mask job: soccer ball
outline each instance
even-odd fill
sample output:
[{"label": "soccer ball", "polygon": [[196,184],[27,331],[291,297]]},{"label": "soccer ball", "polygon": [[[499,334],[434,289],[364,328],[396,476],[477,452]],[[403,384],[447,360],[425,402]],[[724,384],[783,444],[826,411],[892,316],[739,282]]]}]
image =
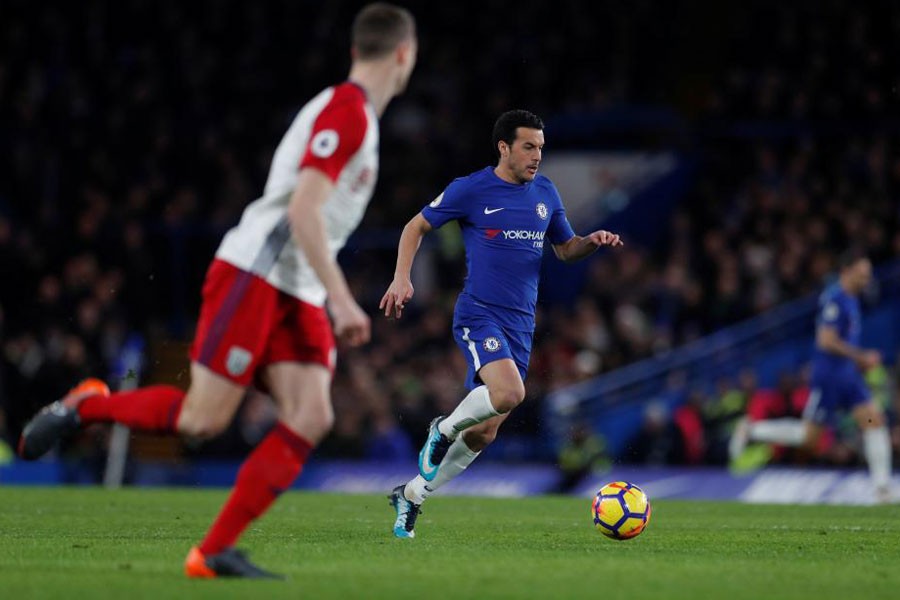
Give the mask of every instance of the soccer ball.
[{"label": "soccer ball", "polygon": [[649,499],[643,490],[637,486],[628,482],[618,481],[606,484],[599,491],[592,502],[591,513],[594,524],[601,533],[610,538],[618,540],[632,539],[643,531],[650,519],[651,511]]}]

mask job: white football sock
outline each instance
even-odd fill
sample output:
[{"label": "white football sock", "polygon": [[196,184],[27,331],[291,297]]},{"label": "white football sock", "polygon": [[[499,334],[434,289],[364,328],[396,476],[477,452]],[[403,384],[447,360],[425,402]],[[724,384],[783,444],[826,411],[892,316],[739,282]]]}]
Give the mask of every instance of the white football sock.
[{"label": "white football sock", "polygon": [[466,445],[463,436],[459,436],[450,447],[440,465],[433,481],[427,482],[419,474],[406,484],[404,495],[410,501],[419,505],[439,488],[462,473],[478,456],[481,452],[474,452]]},{"label": "white football sock", "polygon": [[887,489],[890,483],[891,471],[891,444],[888,429],[883,426],[875,428],[867,428],[862,431],[864,452],[873,484],[878,490]]},{"label": "white football sock", "polygon": [[416,475],[416,477],[411,480],[405,485],[404,492],[404,497],[411,502],[418,504],[422,504],[429,494],[430,492],[424,488],[428,482],[421,477],[421,475]]},{"label": "white football sock", "polygon": [[491,403],[487,386],[483,385],[475,388],[464,398],[453,412],[439,423],[438,428],[441,433],[454,441],[461,431],[500,414],[495,409]]},{"label": "white football sock", "polygon": [[806,435],[805,423],[801,420],[792,418],[777,419],[756,421],[749,424],[749,436],[751,440],[790,446],[801,446],[804,442]]}]

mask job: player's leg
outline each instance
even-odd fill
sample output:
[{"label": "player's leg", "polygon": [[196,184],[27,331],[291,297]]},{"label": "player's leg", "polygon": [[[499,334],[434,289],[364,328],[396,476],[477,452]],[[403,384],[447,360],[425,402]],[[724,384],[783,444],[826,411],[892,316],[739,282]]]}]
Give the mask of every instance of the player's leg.
[{"label": "player's leg", "polygon": [[[438,468],[452,445],[458,438],[460,433],[488,420],[507,414],[524,399],[525,393],[524,386],[513,359],[504,358],[484,366],[479,372],[485,384],[474,389],[448,417],[438,417],[430,424],[428,436],[419,456],[420,475],[427,481],[432,481],[436,477]],[[485,373],[496,374],[490,384]]]},{"label": "player's leg", "polygon": [[[460,432],[468,428],[503,414],[492,404],[490,388],[483,383],[471,390],[449,416],[438,416],[430,423],[425,443],[419,453],[419,474],[426,481],[431,481],[435,478],[439,466],[442,462],[450,448],[458,438]],[[498,362],[513,363],[509,358]]]},{"label": "player's leg", "polygon": [[511,357],[498,359],[483,365],[477,374],[484,384],[471,391],[451,414],[441,420],[437,428],[452,441],[464,430],[497,416],[507,414],[524,400],[525,390],[523,381],[515,362]]},{"label": "player's leg", "polygon": [[822,433],[821,425],[833,411],[834,399],[826,386],[820,385],[812,388],[804,410],[802,418],[785,418],[751,421],[746,417],[742,418],[736,426],[729,443],[729,454],[732,468],[742,471],[752,470],[763,466],[771,457],[771,451],[766,445],[761,452],[751,452],[752,448],[747,447],[750,442],[756,442],[793,447],[814,448]]},{"label": "player's leg", "polygon": [[215,521],[198,547],[200,553],[204,556],[216,555],[231,548],[249,524],[263,514],[283,491],[289,488],[302,469],[313,448],[330,430],[333,420],[329,391],[331,376],[330,371],[323,366],[292,363],[279,363],[266,367],[264,379],[278,406],[278,420],[273,428],[251,453],[240,468],[231,494]]},{"label": "player's leg", "polygon": [[[396,514],[393,530],[395,536],[401,538],[415,538],[414,528],[422,505],[426,499],[447,483],[461,474],[480,454],[483,449],[495,439],[499,427],[509,414],[508,410],[503,414],[497,415],[469,426],[454,440],[446,442],[446,436],[438,435],[447,446],[438,464],[434,466],[433,475],[427,479],[422,474],[423,455],[429,447],[429,439],[420,454],[420,473],[405,484],[394,489],[389,497]],[[485,382],[484,388],[491,389],[492,383],[494,388],[513,387],[507,378],[514,378],[524,390],[519,373],[511,359],[501,359],[484,366],[480,372]],[[429,430],[429,438],[438,437],[434,435],[436,430],[433,423]]]},{"label": "player's leg", "polygon": [[[397,514],[393,530],[396,537],[414,538],[414,527],[422,502],[437,489],[463,472],[477,457],[482,449],[496,437],[497,430],[511,410],[521,403],[525,395],[524,382],[531,346],[531,334],[526,332],[506,332],[492,323],[482,322],[468,327],[454,326],[455,338],[467,360],[469,369],[466,385],[471,391],[448,417],[439,417],[430,424],[428,437],[419,455],[419,474],[408,482],[395,488],[389,498]],[[451,425],[445,433],[442,429],[445,424]]]},{"label": "player's leg", "polygon": [[[254,512],[254,508],[267,501],[266,494],[260,494],[258,483],[260,467],[272,453],[278,454],[271,439],[280,432],[277,426],[251,453],[240,468],[233,488],[228,500],[200,544],[191,548],[184,562],[185,575],[194,578],[232,577],[251,578],[282,578],[278,575],[261,568],[252,563],[241,550],[234,548],[233,544],[246,527],[258,514]],[[187,435],[205,437],[223,430],[232,419],[245,393],[244,386],[195,362],[192,366],[192,385],[178,421],[179,431]],[[201,388],[204,392],[195,396],[192,392]],[[253,360],[254,370],[259,358]],[[272,471],[277,473],[277,466],[273,466]],[[250,375],[243,374],[242,379]]]},{"label": "player's leg", "polygon": [[411,501],[419,505],[444,485],[458,476],[480,455],[481,451],[496,438],[499,428],[510,414],[506,413],[489,419],[467,429],[452,443],[439,467],[436,475],[432,481],[427,481],[419,474],[404,486],[404,495]]},{"label": "player's leg", "polygon": [[841,409],[850,411],[861,431],[863,444],[863,453],[866,459],[871,478],[878,502],[887,502],[892,499],[890,489],[892,449],[885,416],[881,408],[872,401],[870,389],[859,372],[855,371],[851,374],[846,374],[840,379],[838,405]]},{"label": "player's leg", "polygon": [[853,416],[861,430],[863,443],[863,449],[872,482],[879,502],[886,502],[892,499],[891,491],[892,453],[890,437],[883,411],[870,400],[855,406],[852,411]]},{"label": "player's leg", "polygon": [[102,422],[117,422],[136,430],[160,433],[180,433],[201,438],[210,438],[222,432],[230,422],[244,394],[244,387],[223,378],[196,363],[191,365],[192,381],[187,393],[173,386],[155,385],[124,392],[110,394],[104,383],[94,379],[85,380],[62,399],[46,407],[26,425],[19,442],[19,454],[25,459],[34,460],[46,453],[62,438],[74,433],[79,427]]},{"label": "player's leg", "polygon": [[804,445],[808,437],[807,425],[802,419],[794,418],[781,418],[777,419],[769,419],[756,421],[749,424],[749,440],[754,441],[796,447]]},{"label": "player's leg", "polygon": [[191,383],[180,409],[175,425],[177,432],[188,437],[206,439],[216,436],[223,432],[231,422],[246,392],[246,386],[228,379],[199,363],[191,362]]},{"label": "player's leg", "polygon": [[[439,463],[434,466],[433,474],[429,479],[422,475],[422,455],[429,449],[428,440],[420,456],[420,473],[404,485],[395,488],[389,498],[397,513],[393,530],[396,537],[411,538],[415,536],[414,527],[422,503],[444,485],[458,476],[480,455],[481,451],[495,439],[499,428],[510,414],[506,412],[469,425],[449,443]],[[500,358],[482,366],[477,374],[488,390],[502,390],[501,394],[508,394],[510,390],[517,390],[515,397],[524,398],[524,385],[521,374],[527,369],[527,355],[520,368],[511,358]],[[436,428],[432,425],[429,438],[433,438]],[[440,435],[445,441],[447,436]]]},{"label": "player's leg", "polygon": [[[233,546],[248,525],[263,514],[283,491],[289,488],[301,471],[313,448],[330,430],[334,419],[330,396],[331,375],[334,362],[335,345],[326,310],[281,295],[277,311],[277,325],[271,332],[266,349],[260,359],[262,382],[275,399],[278,409],[278,420],[273,428],[251,453],[240,468],[231,494],[205,537],[186,560],[186,571],[193,576],[207,576],[202,569],[192,570],[192,564],[208,564],[210,557],[233,551]],[[273,576],[255,567],[261,573],[248,576]],[[191,560],[195,553],[201,560]]]},{"label": "player's leg", "polygon": [[186,393],[173,386],[155,385],[105,396],[95,395],[88,398],[79,406],[78,412],[83,424],[102,422],[116,422],[137,430],[164,433],[178,433],[190,437],[205,439],[213,437],[224,431],[231,421],[245,393],[245,386],[234,382],[214,372],[202,364],[191,362],[191,383]]},{"label": "player's leg", "polygon": [[335,418],[331,400],[330,390],[332,375],[330,369],[320,364],[276,363],[267,367],[267,381],[271,391],[277,402],[279,422],[303,439],[312,447],[316,446],[330,433]]},{"label": "player's leg", "polygon": [[[468,425],[452,442],[443,458],[437,466],[435,476],[429,480],[420,475],[407,484],[406,495],[409,499],[419,504],[443,485],[457,476],[474,461],[483,449],[495,439],[500,426],[509,415],[511,409],[473,425]],[[492,396],[504,397],[518,405],[524,397],[525,391],[520,368],[510,358],[503,358],[484,365],[478,374]]]},{"label": "player's leg", "polygon": [[468,362],[467,388],[472,390],[449,416],[436,418],[430,425],[428,436],[419,456],[420,475],[427,481],[432,481],[436,475],[438,466],[457,437],[464,430],[501,414],[506,414],[523,401],[525,394],[523,379],[527,368],[531,336],[526,333],[510,332],[508,336],[501,328],[490,322],[482,321],[465,326],[454,325],[454,333],[456,340]]},{"label": "player's leg", "polygon": [[[480,346],[485,353],[473,352],[471,346],[472,336],[470,331],[463,330],[462,348],[469,361],[470,372],[466,384],[470,386],[482,383],[490,398],[506,398],[509,410],[463,428],[462,433],[449,443],[445,454],[437,466],[433,477],[427,480],[422,473],[422,455],[429,449],[428,442],[420,455],[420,473],[406,484],[395,488],[390,497],[397,512],[397,518],[394,525],[394,532],[397,537],[414,537],[413,527],[421,505],[427,498],[445,484],[460,475],[496,437],[500,425],[504,422],[512,408],[523,400],[525,394],[524,383],[531,350],[531,333],[524,332],[488,330],[481,332],[490,334],[487,339],[496,339],[499,344],[481,342]],[[434,423],[429,431],[429,437],[439,437],[443,443],[449,438],[438,431],[436,436]]]},{"label": "player's leg", "polygon": [[469,368],[467,387],[471,390],[454,411],[440,422],[438,429],[451,440],[455,440],[459,433],[467,428],[512,410],[523,401],[525,394],[523,379],[516,362],[521,363],[523,369],[527,369],[528,357],[530,350],[530,335],[522,334],[518,340],[515,332],[507,333],[491,322],[477,322],[468,326],[454,325],[454,334],[457,342],[466,357]]}]

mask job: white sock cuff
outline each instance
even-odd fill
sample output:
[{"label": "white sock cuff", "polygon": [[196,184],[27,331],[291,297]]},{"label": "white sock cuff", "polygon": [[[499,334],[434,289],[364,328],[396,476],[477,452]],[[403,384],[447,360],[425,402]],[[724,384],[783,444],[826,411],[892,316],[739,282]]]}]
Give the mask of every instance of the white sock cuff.
[{"label": "white sock cuff", "polygon": [[476,397],[482,402],[483,402],[484,412],[490,415],[491,417],[500,415],[491,402],[488,387],[484,384],[473,389],[470,393],[471,396]]},{"label": "white sock cuff", "polygon": [[429,494],[425,487],[426,481],[419,475],[418,475],[407,483],[404,489],[404,495],[406,499],[416,504],[422,504]]},{"label": "white sock cuff", "polygon": [[793,418],[783,418],[779,419],[763,420],[750,423],[749,428],[749,438],[754,441],[794,446],[802,445],[806,436],[806,425],[802,420]]},{"label": "white sock cuff", "polygon": [[450,415],[439,423],[438,427],[441,433],[452,439],[456,439],[460,432],[472,426],[499,415],[490,401],[490,396],[487,386],[483,385],[472,389]]},{"label": "white sock cuff", "polygon": [[407,483],[404,489],[404,495],[410,501],[417,504],[421,504],[442,486],[459,475],[477,458],[480,452],[472,451],[464,441],[463,436],[459,436],[451,445],[444,459],[440,465],[433,481],[427,482],[419,474]]},{"label": "white sock cuff", "polygon": [[477,458],[480,453],[472,451],[465,443],[461,434],[454,442],[448,450],[447,454],[439,467],[435,477],[426,487],[424,496],[426,497],[440,488],[447,483],[461,474]]},{"label": "white sock cuff", "polygon": [[867,428],[862,431],[864,446],[873,450],[869,450],[880,453],[890,455],[891,449],[890,435],[886,426],[874,428]]},{"label": "white sock cuff", "polygon": [[883,426],[875,428],[867,428],[862,431],[864,452],[874,485],[878,488],[882,488],[890,486],[892,451],[890,437],[887,427]]},{"label": "white sock cuff", "polygon": [[464,435],[460,435],[451,447],[448,449],[447,458],[457,463],[462,461],[467,467],[481,452],[472,451],[465,442]]},{"label": "white sock cuff", "polygon": [[863,429],[863,437],[869,437],[876,440],[889,440],[890,438],[888,428],[883,425],[879,427],[869,428]]}]

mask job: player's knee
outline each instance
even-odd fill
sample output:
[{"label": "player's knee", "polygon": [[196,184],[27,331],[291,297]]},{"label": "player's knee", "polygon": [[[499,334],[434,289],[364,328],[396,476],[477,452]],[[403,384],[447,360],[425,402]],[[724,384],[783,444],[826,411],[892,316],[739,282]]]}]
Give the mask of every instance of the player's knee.
[{"label": "player's knee", "polygon": [[500,414],[509,412],[518,406],[524,400],[525,394],[525,390],[523,384],[500,387],[494,390],[490,390],[490,395],[491,403]]},{"label": "player's knee", "polygon": [[178,430],[182,435],[193,438],[202,439],[209,439],[217,436],[224,432],[228,425],[228,420],[211,415],[204,415],[193,412],[182,411],[178,421]]},{"label": "player's knee", "polygon": [[875,429],[883,427],[885,423],[883,413],[879,410],[875,409],[871,409],[864,412],[858,420],[861,429]]},{"label": "player's knee", "polygon": [[320,439],[324,438],[332,430],[335,421],[335,417],[333,409],[330,403],[326,403],[316,409],[312,420],[312,424],[319,435]]},{"label": "player's knee", "polygon": [[281,418],[291,429],[301,432],[312,442],[316,443],[328,435],[334,425],[335,417],[331,403],[326,398],[319,402],[310,402],[286,412]]}]

